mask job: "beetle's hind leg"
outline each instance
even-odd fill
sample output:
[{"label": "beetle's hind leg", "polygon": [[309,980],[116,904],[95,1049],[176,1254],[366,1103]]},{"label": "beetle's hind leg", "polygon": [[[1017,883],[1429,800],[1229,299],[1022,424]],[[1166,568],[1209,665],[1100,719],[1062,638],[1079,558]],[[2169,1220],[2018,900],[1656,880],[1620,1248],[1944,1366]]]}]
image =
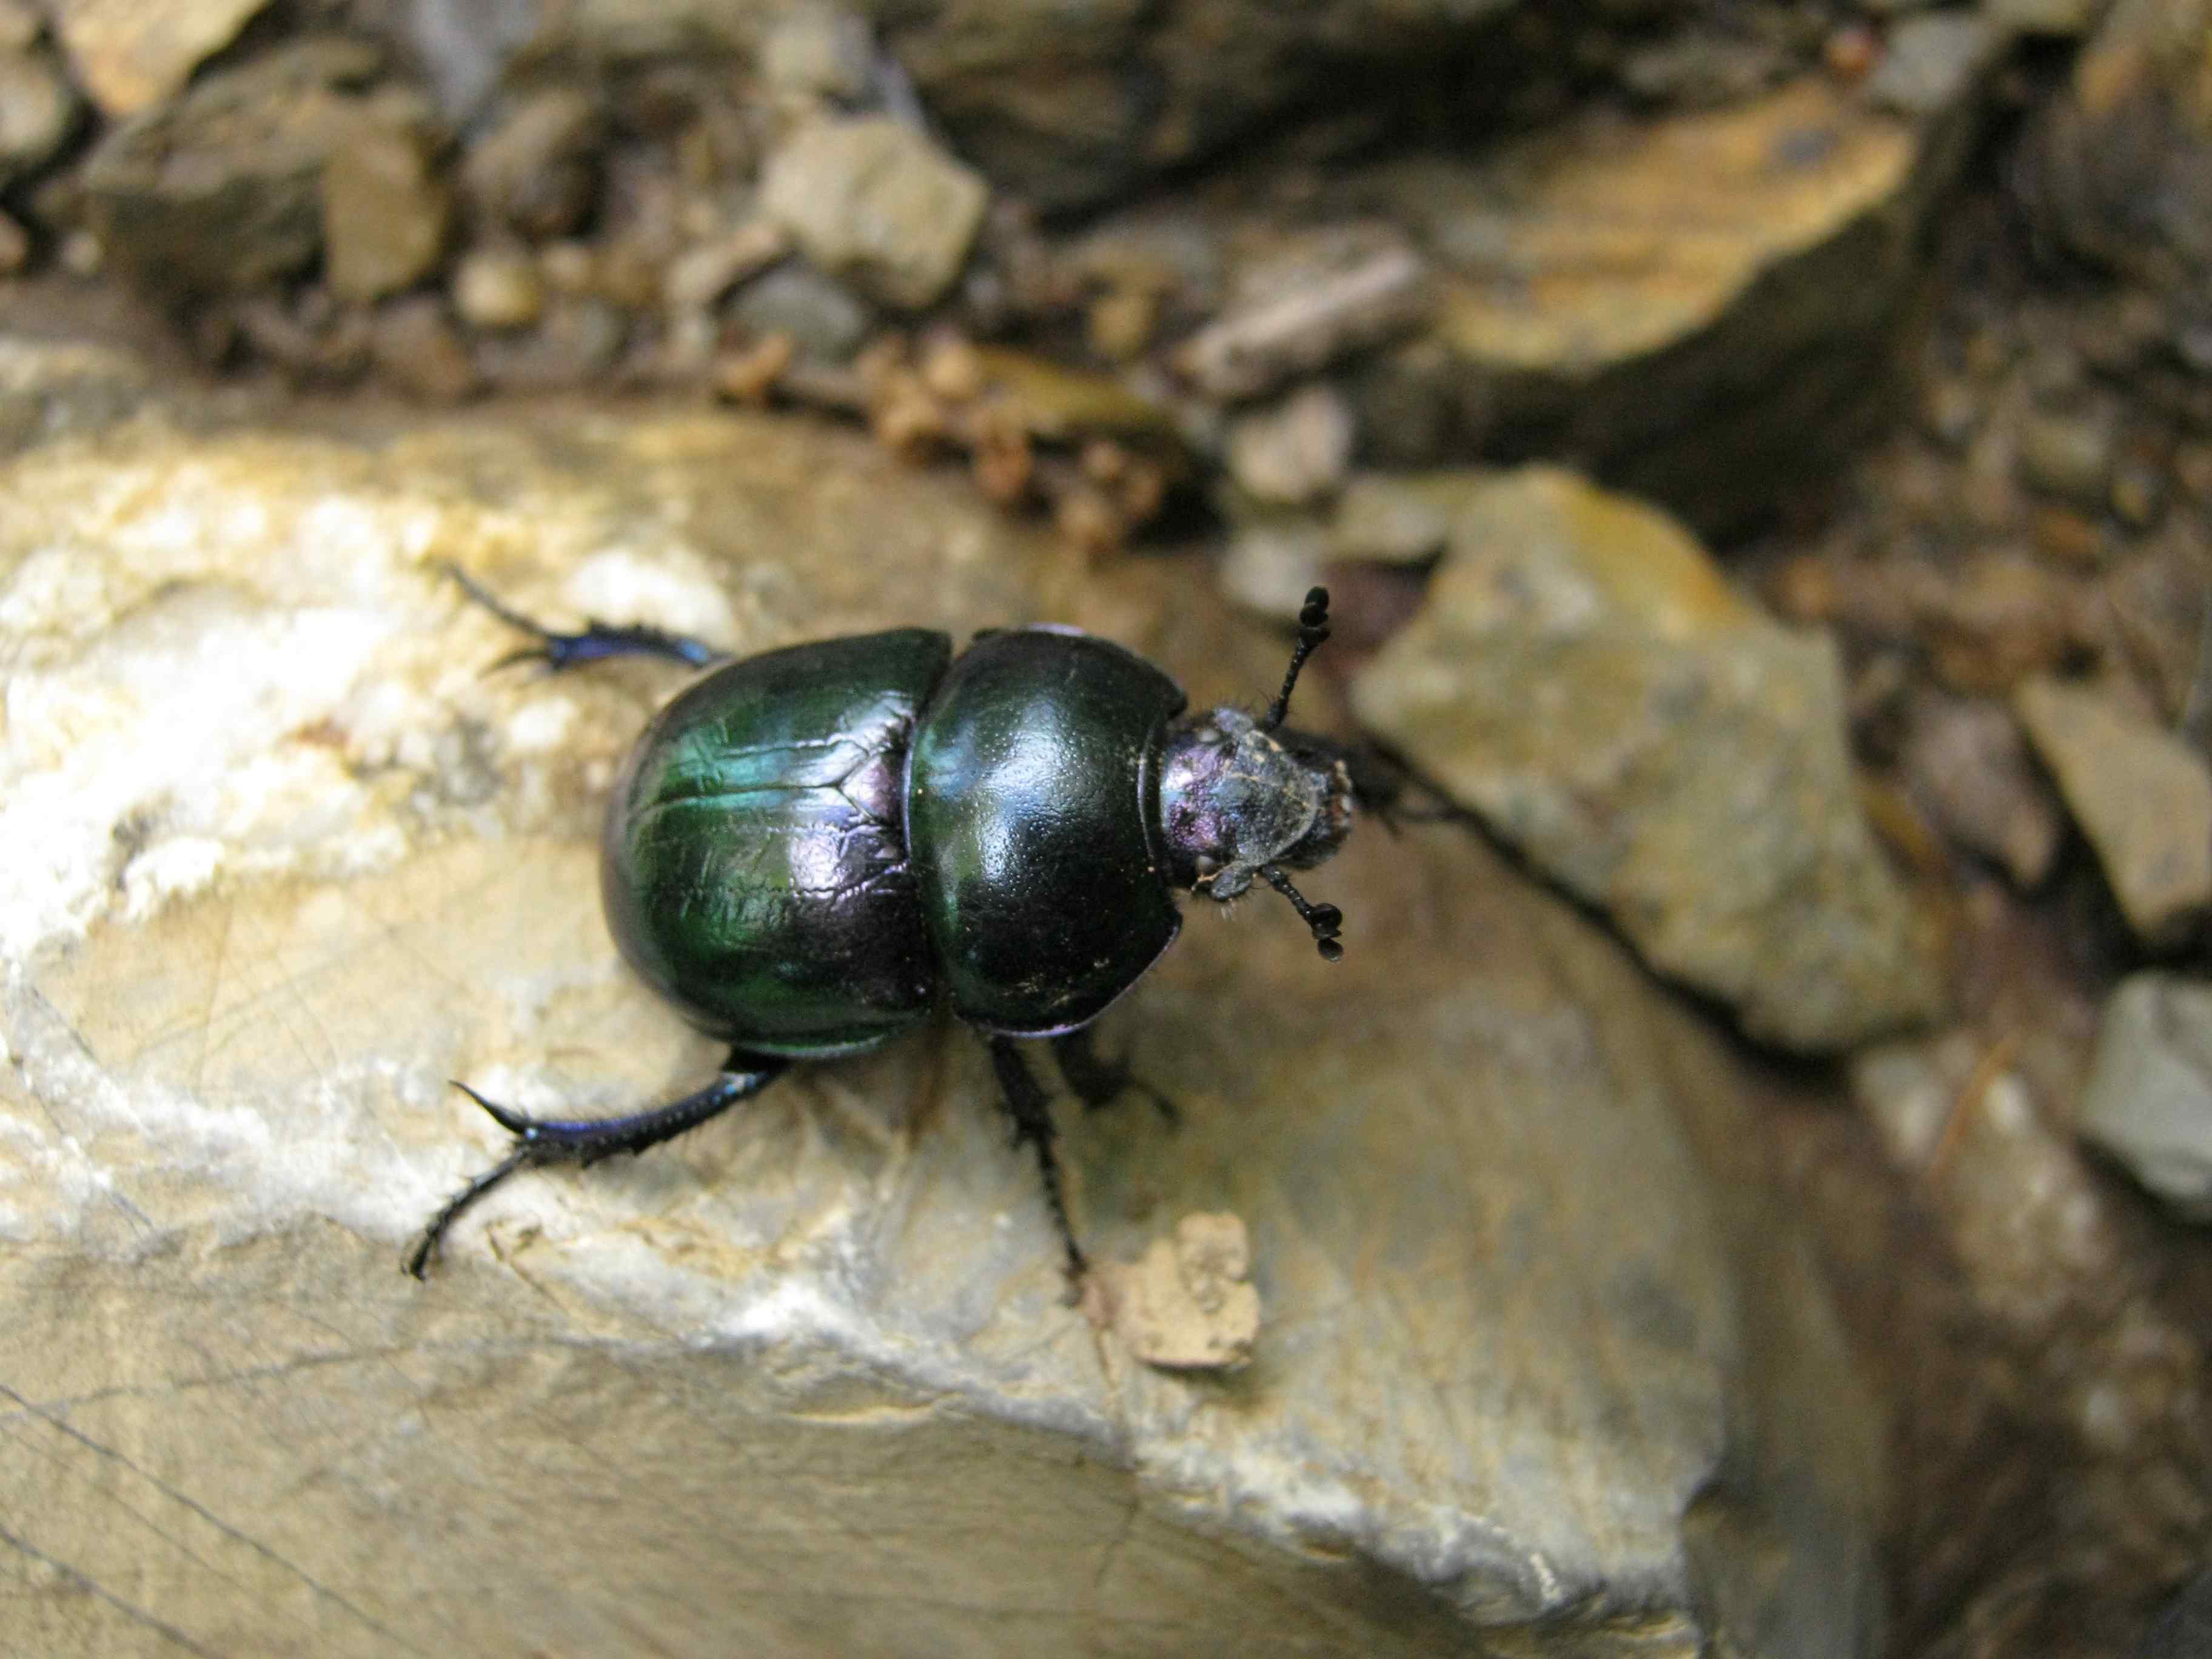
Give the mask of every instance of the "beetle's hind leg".
[{"label": "beetle's hind leg", "polygon": [[1075,1238],[1067,1213],[1054,1144],[1056,1134],[1047,1096],[1010,1038],[1000,1036],[988,1038],[993,1064],[1002,1091],[1002,1102],[1014,1124],[1014,1142],[1017,1147],[1026,1142],[1035,1148],[1048,1206],[1065,1247],[1071,1285],[1080,1281],[1087,1271],[1087,1262]]},{"label": "beetle's hind leg", "polygon": [[520,1169],[557,1164],[588,1165],[614,1154],[640,1152],[703,1124],[732,1105],[763,1091],[787,1068],[788,1060],[732,1050],[720,1074],[708,1085],[675,1102],[625,1116],[600,1120],[535,1120],[484,1097],[464,1084],[455,1084],[516,1139],[507,1157],[463,1187],[434,1217],[404,1264],[406,1271],[420,1280],[448,1229],[476,1200]]},{"label": "beetle's hind leg", "polygon": [[588,618],[583,629],[569,633],[556,632],[511,609],[455,564],[447,561],[442,567],[472,600],[509,625],[532,636],[538,643],[512,652],[489,665],[494,670],[522,662],[539,661],[554,672],[623,655],[653,655],[676,660],[697,668],[727,660],[730,654],[696,639],[642,624],[615,625]]},{"label": "beetle's hind leg", "polygon": [[1180,1121],[1180,1113],[1174,1101],[1163,1091],[1133,1074],[1126,1060],[1109,1060],[1099,1054],[1094,1043],[1091,1027],[1086,1025],[1052,1039],[1054,1058],[1071,1091],[1092,1111],[1111,1103],[1132,1090],[1149,1098],[1164,1122],[1173,1127]]}]

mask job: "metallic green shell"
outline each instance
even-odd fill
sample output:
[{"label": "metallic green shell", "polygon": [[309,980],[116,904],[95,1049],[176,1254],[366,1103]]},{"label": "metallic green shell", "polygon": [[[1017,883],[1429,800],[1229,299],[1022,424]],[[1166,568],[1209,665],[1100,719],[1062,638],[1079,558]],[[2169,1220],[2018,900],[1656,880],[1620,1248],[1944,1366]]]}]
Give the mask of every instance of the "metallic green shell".
[{"label": "metallic green shell", "polygon": [[1112,642],[1066,630],[1034,629],[982,635],[953,664],[920,718],[908,765],[907,824],[922,915],[956,1013],[987,1030],[1016,1036],[1045,1036],[1086,1024],[1140,976],[1175,939],[1180,922],[1158,833],[1156,769],[1164,726],[1184,705],[1182,690],[1157,668]]},{"label": "metallic green shell", "polygon": [[903,764],[918,711],[946,672],[951,641],[941,632],[902,629],[798,646],[726,665],[685,690],[657,715],[635,750],[615,791],[603,840],[602,889],[611,932],[631,965],[702,1029],[747,1050],[814,1058],[873,1046],[923,1017],[935,979],[908,854],[901,800]]}]

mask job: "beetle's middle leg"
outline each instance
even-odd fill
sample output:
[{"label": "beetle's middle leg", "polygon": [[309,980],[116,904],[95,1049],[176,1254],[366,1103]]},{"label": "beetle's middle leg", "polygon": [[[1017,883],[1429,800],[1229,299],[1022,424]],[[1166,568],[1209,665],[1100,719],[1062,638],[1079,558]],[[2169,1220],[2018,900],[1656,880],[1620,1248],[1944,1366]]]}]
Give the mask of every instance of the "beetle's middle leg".
[{"label": "beetle's middle leg", "polygon": [[566,1162],[586,1166],[617,1153],[637,1153],[702,1125],[734,1104],[763,1090],[787,1068],[787,1060],[732,1050],[718,1078],[705,1087],[673,1103],[619,1117],[598,1120],[546,1120],[532,1118],[486,1098],[464,1084],[455,1084],[516,1139],[507,1157],[461,1188],[434,1217],[404,1263],[405,1271],[420,1280],[447,1231],[471,1205],[520,1169]]},{"label": "beetle's middle leg", "polygon": [[1165,1093],[1133,1074],[1126,1060],[1108,1060],[1098,1054],[1092,1038],[1092,1026],[1084,1026],[1051,1039],[1055,1060],[1070,1089],[1090,1110],[1104,1107],[1133,1090],[1148,1097],[1164,1121],[1172,1126],[1179,1121],[1180,1115],[1175,1103]]},{"label": "beetle's middle leg", "polygon": [[490,665],[494,670],[520,662],[540,661],[554,672],[615,657],[640,654],[663,657],[700,668],[728,659],[730,654],[696,639],[642,624],[615,625],[588,618],[583,629],[569,633],[556,632],[508,607],[455,564],[448,562],[443,567],[471,599],[511,626],[534,637],[538,643],[520,648]]},{"label": "beetle's middle leg", "polygon": [[999,1035],[988,1039],[992,1060],[1002,1092],[1003,1104],[1014,1122],[1016,1146],[1026,1142],[1035,1147],[1048,1205],[1065,1247],[1071,1281],[1079,1281],[1087,1271],[1087,1262],[1075,1238],[1066,1207],[1060,1169],[1054,1149],[1056,1133],[1046,1095],[1011,1039]]}]

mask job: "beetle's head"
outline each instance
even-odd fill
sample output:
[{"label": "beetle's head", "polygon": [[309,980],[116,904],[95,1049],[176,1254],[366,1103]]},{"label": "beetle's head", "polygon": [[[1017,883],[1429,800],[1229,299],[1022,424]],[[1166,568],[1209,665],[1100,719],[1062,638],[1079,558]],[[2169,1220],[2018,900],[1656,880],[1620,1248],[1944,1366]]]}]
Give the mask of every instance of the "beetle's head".
[{"label": "beetle's head", "polygon": [[1299,639],[1281,692],[1262,719],[1227,706],[1179,720],[1170,728],[1162,755],[1159,795],[1163,830],[1177,877],[1224,903],[1247,892],[1256,875],[1293,902],[1327,960],[1340,957],[1340,914],[1333,905],[1310,905],[1291,884],[1284,870],[1316,866],[1336,851],[1352,827],[1354,789],[1344,757],[1325,741],[1285,729],[1281,723],[1304,660],[1328,635],[1326,590],[1316,588],[1301,614]]}]

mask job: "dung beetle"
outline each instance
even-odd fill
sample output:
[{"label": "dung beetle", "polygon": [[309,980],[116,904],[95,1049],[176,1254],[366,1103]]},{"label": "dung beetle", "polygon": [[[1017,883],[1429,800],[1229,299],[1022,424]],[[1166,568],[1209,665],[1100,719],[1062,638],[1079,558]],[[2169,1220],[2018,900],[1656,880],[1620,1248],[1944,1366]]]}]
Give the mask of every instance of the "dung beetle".
[{"label": "dung beetle", "polygon": [[1283,723],[1302,666],[1328,635],[1327,590],[1310,590],[1282,688],[1261,716],[1229,706],[1186,715],[1184,694],[1164,672],[1118,644],[1050,624],[983,633],[957,655],[947,634],[914,627],[807,643],[735,660],[688,636],[591,621],[578,633],[557,633],[520,615],[453,567],[470,597],[535,641],[500,662],[538,661],[556,672],[615,656],[646,653],[710,669],[649,722],[613,788],[602,842],[602,896],[611,931],[629,964],[702,1031],[732,1046],[714,1080],[678,1101],[610,1120],[536,1120],[459,1086],[515,1139],[507,1156],[459,1190],[432,1218],[404,1265],[416,1278],[465,1208],[519,1169],[641,1152],[698,1126],[770,1085],[793,1063],[866,1052],[925,1018],[939,997],[985,1038],[1018,1145],[1032,1146],[1073,1278],[1086,1266],[1066,1212],[1047,1098],[1013,1039],[1050,1038],[1069,1087],[1094,1107],[1133,1086],[1127,1070],[1095,1054],[1087,1028],[1161,957],[1179,932],[1178,889],[1229,902],[1263,879],[1293,905],[1326,960],[1341,957],[1340,910],[1306,901],[1285,872],[1319,865],[1350,833],[1357,790],[1344,752]]}]

